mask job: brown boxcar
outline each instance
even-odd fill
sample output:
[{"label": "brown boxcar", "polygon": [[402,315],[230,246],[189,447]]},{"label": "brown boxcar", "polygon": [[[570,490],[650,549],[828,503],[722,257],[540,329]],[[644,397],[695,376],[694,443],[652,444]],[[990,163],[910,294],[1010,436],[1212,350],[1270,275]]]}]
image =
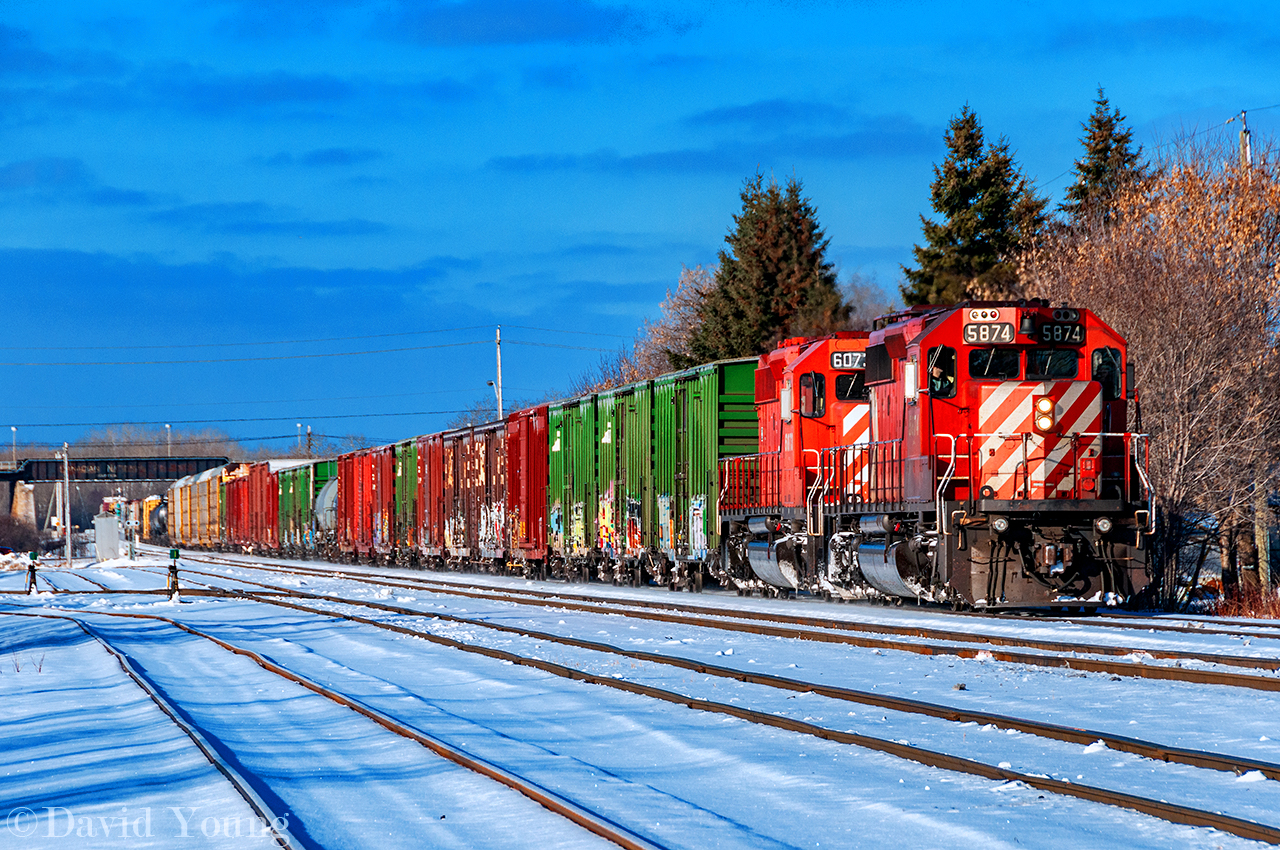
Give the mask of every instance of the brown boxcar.
[{"label": "brown boxcar", "polygon": [[439,564],[446,556],[444,536],[444,483],[445,479],[443,437],[440,433],[417,437],[419,466],[418,485],[418,540],[420,559],[424,564]]},{"label": "brown boxcar", "polygon": [[338,458],[339,489],[337,504],[337,545],[341,558],[353,561],[387,561],[394,556],[395,539],[392,526],[394,511],[395,454],[393,444],[348,453]]},{"label": "brown boxcar", "polygon": [[419,546],[423,562],[453,564],[488,562],[495,564],[505,560],[508,549],[507,523],[505,422],[495,422],[419,438],[417,447],[419,474],[418,490]]}]

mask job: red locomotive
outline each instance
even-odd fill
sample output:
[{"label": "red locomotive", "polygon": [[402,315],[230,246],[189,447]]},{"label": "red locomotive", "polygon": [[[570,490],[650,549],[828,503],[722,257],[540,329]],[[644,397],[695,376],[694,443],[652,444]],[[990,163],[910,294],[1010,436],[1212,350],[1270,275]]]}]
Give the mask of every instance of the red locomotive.
[{"label": "red locomotive", "polygon": [[813,341],[792,340],[760,360],[756,381],[761,454],[722,462],[721,520],[727,524],[721,574],[742,592],[807,590],[840,598],[911,598],[981,608],[1044,606],[1091,608],[1122,603],[1142,591],[1151,578],[1144,538],[1151,526],[1151,488],[1146,473],[1146,437],[1126,431],[1133,379],[1123,339],[1089,311],[1033,302],[971,302],[949,307],[921,307],[882,318],[867,339],[851,334]]}]

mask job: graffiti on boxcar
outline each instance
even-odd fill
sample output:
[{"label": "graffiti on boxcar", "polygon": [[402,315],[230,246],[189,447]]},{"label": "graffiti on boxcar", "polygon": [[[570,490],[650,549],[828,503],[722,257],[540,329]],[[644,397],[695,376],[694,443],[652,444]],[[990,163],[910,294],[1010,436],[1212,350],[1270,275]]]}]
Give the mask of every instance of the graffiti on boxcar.
[{"label": "graffiti on boxcar", "polygon": [[571,506],[569,537],[569,550],[575,554],[583,552],[587,547],[585,521],[585,504],[581,502],[576,502]]},{"label": "graffiti on boxcar", "polygon": [[548,527],[549,545],[560,550],[564,549],[564,536],[563,511],[560,503],[556,502],[551,505],[548,515]]},{"label": "graffiti on boxcar", "polygon": [[664,550],[670,551],[673,547],[672,519],[671,514],[671,498],[669,494],[661,494],[658,498],[658,515],[659,547]]},{"label": "graffiti on boxcar", "polygon": [[480,511],[480,547],[485,550],[494,551],[504,548],[506,522],[505,509],[503,503],[497,503],[487,507],[482,505]]},{"label": "graffiti on boxcar", "polygon": [[626,523],[628,553],[637,555],[643,546],[642,529],[642,512],[640,500],[633,498],[628,498]]},{"label": "graffiti on boxcar", "polygon": [[452,517],[446,519],[444,531],[444,544],[446,549],[455,550],[462,548],[465,541],[465,519],[461,514],[457,514]]},{"label": "graffiti on boxcar", "polygon": [[690,553],[697,557],[705,557],[707,546],[706,528],[704,518],[706,499],[706,495],[696,495],[691,498],[689,513],[689,539]]},{"label": "graffiti on boxcar", "polygon": [[607,492],[601,494],[598,500],[597,523],[597,547],[611,557],[617,555],[618,541],[615,518],[614,504],[615,482],[610,482]]}]

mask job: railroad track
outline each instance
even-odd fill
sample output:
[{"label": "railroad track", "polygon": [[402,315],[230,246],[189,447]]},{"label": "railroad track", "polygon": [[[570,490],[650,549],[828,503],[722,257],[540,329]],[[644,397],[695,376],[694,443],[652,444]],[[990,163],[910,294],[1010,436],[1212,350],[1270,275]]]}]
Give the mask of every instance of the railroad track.
[{"label": "railroad track", "polygon": [[[661,846],[549,790],[523,779],[515,773],[469,754],[371,707],[252,651],[168,617],[151,614],[96,611],[91,616],[153,621],[162,623],[209,642],[231,653],[248,658],[264,670],[304,688],[372,721],[385,730],[415,743],[445,759],[515,791],[580,827],[626,850],[663,850]],[[122,653],[83,619],[85,612],[62,608],[51,608],[59,614],[0,611],[0,615],[57,618],[74,622],[118,661],[124,671],[175,724],[179,726],[271,829],[279,845],[286,848],[306,847],[309,842],[301,842],[285,828],[279,828],[281,812],[274,812],[238,771],[217,753],[217,749],[199,729],[184,720],[181,708],[151,683],[126,654]]]},{"label": "railroad track", "polygon": [[217,747],[194,725],[186,721],[177,705],[167,697],[142,673],[128,656],[120,651],[82,619],[72,616],[10,611],[0,611],[0,616],[30,617],[66,620],[75,624],[117,662],[125,674],[159,709],[164,715],[188,737],[211,765],[223,776],[260,819],[264,832],[268,830],[277,845],[292,850],[301,846],[288,829],[287,819],[279,817],[286,813],[273,811],[241,773],[218,753]]},{"label": "railroad track", "polygon": [[[595,674],[565,665],[360,616],[300,604],[299,600],[362,607],[396,615],[458,622],[555,643],[790,691],[809,691],[826,697],[961,722],[989,723],[1057,740],[1087,744],[1100,740],[1110,748],[1169,762],[1238,773],[1256,769],[1271,777],[1280,779],[1280,765],[1165,747],[1135,739],[942,706],[723,668],[687,659],[622,649],[614,646],[374,602],[352,600],[280,587],[267,592],[295,600],[268,599],[263,593],[215,589],[205,592],[242,598],[420,638],[428,642],[549,673],[702,711],[727,715],[756,724],[868,749],[938,768],[1001,781],[1017,781],[1042,791],[1134,810],[1172,822],[1219,829],[1245,838],[1280,843],[1280,829],[1248,820],[1117,791],[1030,774],[908,744],[830,728],[737,705],[716,702],[657,687]],[[156,615],[97,612],[105,615],[158,620],[215,643],[232,652],[252,657],[260,666],[292,679],[292,671],[184,624]],[[329,690],[303,677],[293,680],[318,693]],[[343,705],[344,696],[323,693]],[[347,706],[364,713],[361,706]],[[208,576],[226,581],[227,576]]]},{"label": "railroad track", "polygon": [[[188,558],[251,570],[345,580],[375,586],[434,592],[463,597],[582,612],[612,614],[659,622],[926,655],[952,655],[964,658],[982,657],[1004,662],[1128,677],[1238,687],[1280,692],[1280,677],[1084,657],[1094,655],[1215,664],[1220,666],[1271,671],[1280,670],[1280,659],[1026,639],[923,627],[866,623],[765,612],[710,610],[703,606],[640,600],[624,600],[579,596],[565,597],[553,592],[528,589],[508,590],[421,578],[377,576],[252,563],[199,556]],[[858,632],[930,640],[939,643],[921,643],[878,637],[862,637]],[[997,647],[1029,648],[1038,652],[1019,652]]]},{"label": "railroad track", "polygon": [[[1030,620],[1039,623],[1059,623],[1106,629],[1127,630],[1146,633],[1162,632],[1199,635],[1219,635],[1237,637],[1273,637],[1280,640],[1280,624],[1245,622],[1236,623],[1237,628],[1222,628],[1189,618],[1182,624],[1159,622],[1133,615],[1102,611],[1087,617],[1055,615],[1036,612],[1029,615],[994,612],[968,612],[948,612],[948,616],[961,619],[1024,623]],[[339,574],[353,580],[365,578],[435,582],[444,587],[459,587],[493,591],[492,585],[433,580],[426,577],[409,579],[401,574],[379,573],[376,568],[362,567],[355,573],[347,572],[342,564],[332,564],[329,569],[301,567],[294,564],[286,567],[275,564],[274,568],[311,575],[332,577]],[[260,561],[237,560],[206,552],[196,552],[183,556],[191,560],[201,560],[233,566],[268,566]],[[706,613],[708,607],[682,604],[672,601],[632,600],[628,603],[638,607],[648,607]],[[847,628],[850,621],[777,614],[759,615],[802,625],[806,620],[831,623],[833,628]],[[506,592],[563,599],[561,592],[512,589]],[[618,600],[573,593],[573,598],[610,603]],[[736,611],[730,616],[738,616]]]}]

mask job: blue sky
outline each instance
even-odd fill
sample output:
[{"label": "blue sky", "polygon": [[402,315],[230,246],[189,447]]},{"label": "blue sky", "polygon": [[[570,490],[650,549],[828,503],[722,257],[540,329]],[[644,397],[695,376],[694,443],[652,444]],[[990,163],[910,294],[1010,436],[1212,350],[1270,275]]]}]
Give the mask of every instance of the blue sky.
[{"label": "blue sky", "polygon": [[[756,171],[800,178],[817,208],[842,277],[861,272],[892,290],[911,255],[946,123],[968,102],[991,137],[1007,136],[1027,174],[1058,200],[1097,86],[1102,85],[1149,151],[1187,132],[1230,136],[1233,113],[1280,104],[1280,16],[1265,4],[1075,4],[1055,10],[1037,3],[733,2],[610,3],[588,0],[97,2],[10,0],[0,7],[0,273],[6,319],[5,363],[204,361],[290,356],[296,359],[106,365],[2,365],[3,407],[21,442],[77,439],[91,422],[223,420],[233,437],[291,434],[300,420],[317,431],[393,438],[440,429],[449,414],[489,392],[493,347],[470,345],[503,324],[506,397],[552,393],[631,336],[687,265],[713,262],[736,209],[741,182]],[[1250,126],[1265,137],[1280,123],[1280,108],[1250,114]],[[392,349],[416,350],[337,357],[298,356]]]}]

